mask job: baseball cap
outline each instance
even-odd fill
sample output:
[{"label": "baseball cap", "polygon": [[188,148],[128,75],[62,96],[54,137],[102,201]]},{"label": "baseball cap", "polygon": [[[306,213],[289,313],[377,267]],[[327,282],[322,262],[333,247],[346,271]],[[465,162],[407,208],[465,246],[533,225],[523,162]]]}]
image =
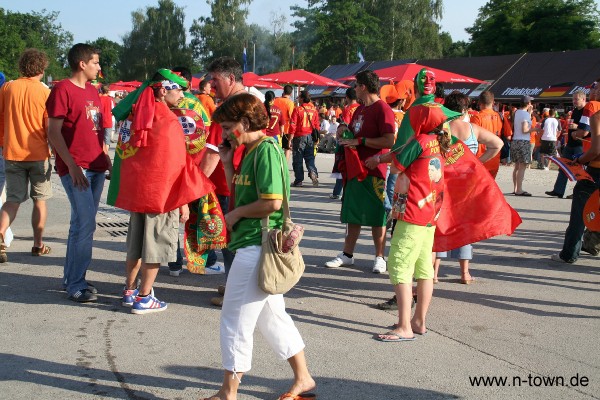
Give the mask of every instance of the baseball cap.
[{"label": "baseball cap", "polygon": [[534,100],[533,97],[526,95],[521,97],[521,103],[525,104],[528,103],[532,102]]}]

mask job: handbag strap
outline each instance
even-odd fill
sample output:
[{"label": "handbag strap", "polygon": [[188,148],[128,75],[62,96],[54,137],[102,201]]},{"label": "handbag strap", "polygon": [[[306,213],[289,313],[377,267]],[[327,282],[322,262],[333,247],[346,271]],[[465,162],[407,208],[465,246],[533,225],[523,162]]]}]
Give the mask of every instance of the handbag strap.
[{"label": "handbag strap", "polygon": [[[284,215],[284,226],[288,220],[291,222],[291,215],[289,207],[289,201],[285,185],[285,181],[284,174],[285,174],[283,162],[281,159],[281,153],[280,155],[280,163],[282,175],[283,199],[283,204],[282,204]],[[258,188],[256,176],[257,170],[257,165],[258,145],[255,150],[254,163],[254,177],[255,187],[257,192],[257,196],[260,197],[260,192]],[[267,217],[262,218],[261,223],[262,230],[268,230],[269,222],[269,215],[265,216]],[[277,146],[272,140],[267,138],[266,141],[274,146]]]}]

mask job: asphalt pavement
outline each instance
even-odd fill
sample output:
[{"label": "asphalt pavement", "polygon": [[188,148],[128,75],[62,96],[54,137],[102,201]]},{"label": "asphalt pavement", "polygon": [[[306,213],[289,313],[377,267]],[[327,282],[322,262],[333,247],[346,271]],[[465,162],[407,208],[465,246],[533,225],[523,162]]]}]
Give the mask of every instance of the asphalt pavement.
[{"label": "asphalt pavement", "polygon": [[[316,380],[318,399],[594,399],[600,398],[600,258],[583,254],[575,265],[553,263],[548,256],[560,250],[569,214],[570,200],[547,197],[543,191],[551,190],[557,171],[527,170],[524,187],[533,197],[512,197],[511,167],[501,167],[497,182],[511,204],[524,220],[513,236],[498,237],[475,244],[471,269],[476,283],[462,286],[457,260],[444,260],[429,314],[428,333],[413,342],[384,343],[373,340],[373,334],[385,332],[397,319],[397,312],[376,310],[373,305],[390,297],[393,291],[387,275],[372,274],[373,252],[370,230],[364,229],[355,251],[356,265],[332,270],[321,267],[342,249],[344,227],[339,221],[340,201],[328,199],[335,181],[329,177],[334,156],[318,154],[321,186],[313,188],[307,177],[304,188],[292,188],[292,216],[306,227],[302,248],[307,268],[301,281],[286,297],[286,304],[305,341],[309,367]],[[31,257],[30,201],[23,204],[13,225],[15,240],[8,250],[9,263],[0,265],[0,399],[199,399],[216,392],[222,379],[219,343],[219,309],[208,303],[218,285],[224,283],[224,275],[200,276],[186,271],[176,278],[169,276],[167,268],[161,269],[155,285],[156,296],[170,305],[164,313],[136,316],[120,305],[123,286],[127,214],[102,203],[97,217],[93,262],[87,277],[100,290],[98,303],[74,304],[60,289],[69,223],[70,207],[57,175],[53,177],[54,197],[50,200],[45,242],[53,248],[50,256]],[[289,386],[293,374],[285,361],[277,360],[257,331],[252,370],[244,376],[239,399],[277,399]]]}]

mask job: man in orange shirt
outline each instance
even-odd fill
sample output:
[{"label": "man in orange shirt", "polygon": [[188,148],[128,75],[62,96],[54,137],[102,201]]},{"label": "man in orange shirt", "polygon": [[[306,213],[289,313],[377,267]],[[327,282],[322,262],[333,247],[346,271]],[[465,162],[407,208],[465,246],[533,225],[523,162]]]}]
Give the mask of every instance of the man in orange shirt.
[{"label": "man in orange shirt", "polygon": [[214,101],[210,94],[211,90],[211,84],[210,80],[204,79],[199,84],[199,89],[200,93],[197,96],[204,108],[208,113],[212,119],[212,115],[216,109],[216,106]]},{"label": "man in orange shirt", "polygon": [[[502,126],[502,121],[499,113],[493,110],[494,98],[494,94],[489,91],[483,91],[479,96],[479,105],[480,111],[478,114],[471,116],[471,122],[486,129],[499,137],[501,136]],[[494,178],[495,178],[498,172],[500,163],[500,152],[495,156],[483,164],[485,166]],[[485,152],[485,145],[480,144],[477,156]]]},{"label": "man in orange shirt", "polygon": [[284,87],[282,96],[278,98],[274,99],[273,104],[277,107],[282,111],[282,119],[284,124],[283,128],[282,137],[282,147],[284,148],[286,156],[288,159],[291,151],[291,140],[289,140],[289,134],[293,132],[290,131],[290,121],[294,107],[294,103],[291,99],[291,95],[293,91],[293,87],[289,85],[285,85]]},{"label": "man in orange shirt", "polygon": [[34,240],[31,255],[38,256],[50,253],[50,247],[44,244],[42,238],[47,215],[46,200],[52,196],[50,154],[48,145],[46,103],[50,90],[40,82],[49,63],[46,54],[36,49],[28,49],[23,52],[19,61],[20,78],[5,84],[0,92],[0,143],[3,148],[7,188],[7,200],[0,211],[0,262],[7,262],[6,247],[4,241],[4,235],[15,217],[21,203],[27,200],[29,191],[33,200],[32,223]]}]

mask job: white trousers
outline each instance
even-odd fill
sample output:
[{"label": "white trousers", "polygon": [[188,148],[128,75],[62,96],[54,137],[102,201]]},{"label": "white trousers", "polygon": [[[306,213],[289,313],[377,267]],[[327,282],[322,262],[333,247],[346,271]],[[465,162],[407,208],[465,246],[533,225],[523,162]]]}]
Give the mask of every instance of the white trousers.
[{"label": "white trousers", "polygon": [[286,312],[283,295],[270,295],[262,291],[258,286],[258,262],[261,250],[260,246],[250,246],[237,250],[228,276],[220,323],[220,334],[223,369],[234,372],[248,372],[251,368],[253,345],[253,335],[256,326],[278,357],[285,360],[297,354],[304,349],[305,345],[291,318]]}]

